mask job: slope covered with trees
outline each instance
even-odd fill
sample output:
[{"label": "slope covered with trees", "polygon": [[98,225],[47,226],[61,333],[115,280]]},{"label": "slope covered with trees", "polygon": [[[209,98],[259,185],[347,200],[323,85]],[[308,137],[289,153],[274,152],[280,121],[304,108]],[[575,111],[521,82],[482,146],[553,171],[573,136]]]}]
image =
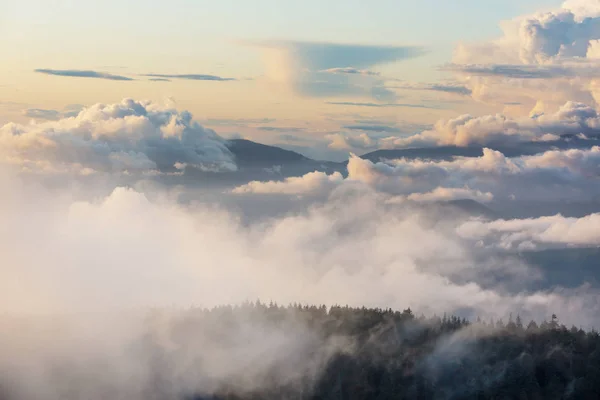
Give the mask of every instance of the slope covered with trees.
[{"label": "slope covered with trees", "polygon": [[[600,399],[600,338],[599,333],[561,325],[555,315],[548,321],[538,323],[511,316],[507,321],[469,321],[453,316],[417,316],[409,309],[402,311],[360,308],[291,305],[286,307],[256,303],[240,306],[191,311],[173,326],[172,334],[198,326],[227,327],[234,333],[242,320],[264,328],[266,332],[275,327],[298,326],[298,330],[281,330],[287,334],[295,331],[305,336],[309,331],[314,340],[303,351],[305,356],[292,367],[293,375],[281,373],[286,368],[286,359],[275,362],[262,372],[260,378],[254,377],[256,385],[250,389],[236,383],[236,378],[221,382],[208,392],[187,395],[188,399],[318,399],[322,400],[357,399]],[[219,337],[226,341],[229,334],[223,331]],[[260,356],[254,363],[261,364]],[[254,368],[251,362],[246,368]]]}]

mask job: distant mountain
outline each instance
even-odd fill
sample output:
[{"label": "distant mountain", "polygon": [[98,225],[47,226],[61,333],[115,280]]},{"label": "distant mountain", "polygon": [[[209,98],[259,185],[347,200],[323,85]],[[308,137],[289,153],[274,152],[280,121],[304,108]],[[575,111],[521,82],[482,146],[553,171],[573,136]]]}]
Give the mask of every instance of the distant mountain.
[{"label": "distant mountain", "polygon": [[314,161],[298,153],[280,148],[275,146],[266,145],[244,139],[236,139],[228,141],[227,146],[234,155],[238,166],[242,167],[262,167],[267,168],[276,165],[284,165],[305,163]]},{"label": "distant mountain", "polygon": [[[393,149],[383,149],[363,154],[361,158],[376,162],[386,159],[397,159],[404,158],[411,159],[450,160],[456,157],[481,157],[484,147],[499,151],[508,157],[514,157],[538,154],[553,149],[589,148],[600,143],[599,139],[583,139],[573,136],[565,136],[558,140],[534,142],[524,142],[509,145],[503,144],[489,144],[485,146],[477,145],[463,147],[457,146],[445,146]],[[320,170],[328,169],[339,170],[344,170],[347,161],[340,163],[314,160],[294,151],[286,150],[276,146],[262,144],[244,139],[235,139],[227,141],[227,146],[235,156],[237,164],[243,169],[256,167],[269,168],[275,165],[286,166],[296,166],[301,165],[315,167]]]},{"label": "distant mountain", "polygon": [[593,248],[582,248],[552,249],[537,251],[529,251],[521,253],[522,259],[529,264],[543,271],[543,279],[538,281],[533,284],[530,290],[546,289],[555,286],[561,286],[569,288],[576,288],[587,283],[595,288],[600,287],[600,247]]},{"label": "distant mountain", "polygon": [[532,142],[523,142],[511,145],[501,144],[491,144],[484,146],[476,145],[463,147],[455,146],[447,146],[378,150],[368,153],[362,155],[361,158],[369,160],[373,162],[378,162],[384,159],[398,159],[402,158],[413,159],[419,158],[433,160],[450,160],[456,157],[480,157],[483,153],[483,148],[485,147],[502,152],[506,157],[515,157],[538,154],[553,149],[566,149],[589,148],[600,143],[598,139],[581,139],[577,137],[564,136],[560,140]]},{"label": "distant mountain", "polygon": [[444,203],[443,204],[447,206],[458,210],[466,213],[472,216],[482,217],[492,219],[498,218],[499,216],[497,212],[491,209],[485,205],[474,200],[470,199],[459,199],[455,200],[451,200]]}]

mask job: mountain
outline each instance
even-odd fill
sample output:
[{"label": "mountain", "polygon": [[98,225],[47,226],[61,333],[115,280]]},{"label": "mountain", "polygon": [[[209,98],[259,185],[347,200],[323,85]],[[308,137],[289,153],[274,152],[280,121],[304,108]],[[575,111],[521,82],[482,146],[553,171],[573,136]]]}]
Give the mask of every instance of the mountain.
[{"label": "mountain", "polygon": [[600,143],[597,139],[584,139],[574,136],[566,136],[559,139],[550,141],[526,142],[522,142],[515,144],[491,143],[485,146],[475,145],[463,147],[455,146],[422,147],[418,148],[390,149],[378,150],[364,154],[360,157],[377,163],[383,159],[398,159],[402,158],[413,159],[419,158],[433,160],[450,160],[456,157],[480,157],[483,153],[484,147],[499,151],[508,157],[517,157],[537,154],[554,149],[562,149],[560,150],[589,148]]},{"label": "mountain", "polygon": [[306,163],[315,161],[293,151],[285,150],[279,147],[266,145],[244,139],[234,139],[227,142],[227,146],[234,155],[238,166],[243,167],[259,167],[268,168],[277,165],[284,165]]}]

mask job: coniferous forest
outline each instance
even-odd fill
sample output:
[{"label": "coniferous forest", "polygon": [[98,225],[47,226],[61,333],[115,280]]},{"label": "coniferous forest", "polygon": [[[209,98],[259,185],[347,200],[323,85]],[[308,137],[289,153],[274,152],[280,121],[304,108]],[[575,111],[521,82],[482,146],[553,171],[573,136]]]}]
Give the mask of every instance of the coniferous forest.
[{"label": "coniferous forest", "polygon": [[[504,321],[470,321],[449,315],[424,317],[417,315],[411,310],[397,311],[382,309],[292,305],[285,307],[257,302],[234,307],[228,306],[208,310],[194,309],[181,314],[171,321],[169,335],[173,344],[170,351],[192,353],[194,330],[201,328],[203,340],[210,336],[217,344],[206,351],[213,352],[217,346],[235,347],[246,340],[250,348],[257,335],[265,337],[264,359],[259,350],[253,358],[221,360],[241,364],[236,373],[210,379],[199,377],[204,383],[197,386],[194,393],[182,393],[182,398],[198,400],[203,399],[243,400],[274,399],[351,400],[366,399],[596,399],[600,398],[600,336],[597,332],[561,325],[558,316],[553,315],[546,321],[524,321],[517,314]],[[156,386],[151,397],[161,398],[161,373],[157,370]],[[162,361],[168,360],[170,356],[162,349]],[[272,332],[277,332],[291,340],[283,340]],[[170,368],[176,368],[171,357]]]}]

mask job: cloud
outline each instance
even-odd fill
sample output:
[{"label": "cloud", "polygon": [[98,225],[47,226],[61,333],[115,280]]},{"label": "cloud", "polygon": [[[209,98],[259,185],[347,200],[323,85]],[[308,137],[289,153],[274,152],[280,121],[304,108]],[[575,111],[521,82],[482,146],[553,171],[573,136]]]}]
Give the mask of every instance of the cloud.
[{"label": "cloud", "polygon": [[468,96],[472,94],[471,90],[467,87],[461,84],[457,83],[417,83],[405,82],[401,85],[388,86],[389,88],[409,90],[421,90],[443,92],[452,94],[463,95]]},{"label": "cloud", "polygon": [[328,148],[343,150],[351,150],[355,149],[362,150],[372,150],[379,147],[379,138],[374,137],[365,131],[361,133],[335,133],[326,135],[326,139],[329,140]]},{"label": "cloud", "polygon": [[[553,150],[531,156],[507,157],[501,152],[485,148],[481,157],[460,157],[450,161],[433,161],[401,159],[375,163],[352,154],[347,163],[347,177],[343,180],[337,172],[329,175],[322,172],[316,172],[282,181],[256,182],[236,188],[235,193],[278,193],[300,195],[322,195],[330,192],[339,186],[361,184],[372,188],[378,192],[395,197],[387,200],[394,202],[412,201],[429,202],[467,199],[487,203],[492,201],[506,208],[517,207],[523,202],[548,203],[570,201],[595,201],[600,195],[600,188],[595,183],[600,175],[600,146],[587,149]],[[366,147],[370,145],[366,138],[364,143],[350,142],[351,147]]]},{"label": "cloud", "polygon": [[348,165],[348,179],[363,182],[388,193],[409,195],[415,193],[425,193],[440,187],[461,189],[467,187],[471,189],[493,194],[494,198],[503,201],[525,200],[543,202],[559,201],[592,200],[600,194],[600,190],[590,189],[590,182],[597,180],[600,175],[600,146],[589,149],[574,149],[562,151],[555,150],[536,155],[508,158],[500,152],[485,148],[482,156],[474,158],[458,158],[452,161],[393,160],[386,163],[376,163],[354,156],[350,158]]},{"label": "cloud", "polygon": [[201,121],[203,124],[213,126],[241,126],[259,124],[263,124],[276,122],[277,120],[273,118],[214,118],[210,118]]},{"label": "cloud", "polygon": [[462,44],[456,47],[453,59],[454,65],[445,67],[458,73],[458,77],[472,92],[475,99],[486,103],[497,104],[514,101],[519,101],[529,106],[542,101],[546,108],[551,109],[569,100],[597,104],[599,83],[597,50],[600,37],[600,15],[596,12],[597,4],[592,1],[576,1],[565,1],[562,8],[552,11],[523,16],[510,21],[503,21],[501,25],[503,35],[492,41],[480,43]]},{"label": "cloud", "polygon": [[[200,304],[207,307],[225,303],[238,303],[248,299],[273,299],[283,303],[294,302],[399,307],[438,312],[470,307],[489,315],[503,315],[520,308],[534,315],[564,311],[569,301],[567,294],[543,293],[509,295],[493,289],[484,289],[475,282],[455,283],[447,276],[468,273],[474,266],[470,251],[455,234],[454,224],[440,224],[433,230],[415,210],[402,205],[387,204],[374,192],[350,186],[339,187],[322,203],[315,204],[304,211],[244,224],[237,215],[225,209],[200,202],[184,207],[165,194],[153,195],[154,201],[139,191],[121,188],[94,201],[73,201],[67,196],[56,197],[40,191],[39,187],[11,184],[9,194],[1,199],[0,215],[6,228],[1,233],[0,246],[8,267],[1,270],[0,296],[11,301],[1,301],[3,311],[46,312],[53,310],[86,311],[120,309],[151,304],[158,306]],[[573,319],[588,317],[599,318],[596,308],[584,308],[568,314]],[[23,282],[17,289],[10,285],[14,281]]]},{"label": "cloud", "polygon": [[596,136],[600,135],[600,117],[595,109],[582,103],[568,102],[553,113],[514,119],[501,114],[476,117],[469,115],[463,115],[453,119],[438,121],[432,129],[406,138],[398,138],[393,142],[396,147],[432,146],[443,145],[469,146],[475,144],[485,145],[495,143],[505,144],[539,140],[557,139],[560,135],[570,134],[575,135],[582,133],[586,135]]},{"label": "cloud", "polygon": [[543,247],[562,247],[566,246],[589,247],[600,247],[600,232],[597,228],[600,221],[600,214],[591,214],[580,218],[567,218],[559,215],[530,219],[498,220],[492,221],[469,221],[458,227],[457,231],[460,236],[477,242],[482,246],[491,246],[506,249],[531,250]]},{"label": "cloud", "polygon": [[100,72],[89,70],[65,70],[43,69],[36,69],[35,72],[40,73],[57,76],[68,77],[93,78],[110,80],[121,81],[133,81],[134,79],[129,77]]},{"label": "cloud", "polygon": [[161,79],[159,80],[172,79],[198,80],[203,81],[235,81],[235,78],[227,78],[213,75],[201,74],[145,74],[141,76],[153,78],[150,80],[154,80]]},{"label": "cloud", "polygon": [[263,131],[272,132],[299,132],[304,131],[304,128],[294,127],[283,127],[265,126],[261,126],[256,129]]},{"label": "cloud", "polygon": [[576,20],[580,21],[585,18],[594,18],[600,16],[600,5],[597,1],[583,0],[566,0],[562,6],[564,9],[569,10],[575,15]]},{"label": "cloud", "polygon": [[63,118],[73,117],[77,116],[84,107],[80,105],[68,105],[62,111],[50,109],[31,108],[23,110],[23,114],[28,117],[35,119],[44,120],[57,120]]},{"label": "cloud", "polygon": [[[432,127],[421,132],[408,136],[376,134],[377,132],[395,134],[395,127],[362,125],[364,124],[343,126],[352,131],[328,134],[325,138],[329,141],[329,148],[357,151],[383,149],[432,148],[439,146],[456,146],[461,147],[486,146],[507,148],[511,146],[517,149],[522,143],[537,144],[540,151],[567,141],[569,136],[590,139],[589,147],[600,137],[600,117],[595,109],[582,103],[568,102],[553,113],[536,115],[530,117],[512,118],[502,114],[478,116],[462,115],[452,119],[438,121]],[[359,135],[355,131],[362,131]]]},{"label": "cloud", "polygon": [[440,107],[435,106],[420,104],[398,103],[387,103],[355,102],[336,102],[330,101],[325,104],[338,105],[350,106],[365,107],[380,107],[384,108],[388,107],[393,108],[427,108],[436,109]]},{"label": "cloud", "polygon": [[378,132],[395,133],[399,133],[403,131],[397,127],[393,126],[383,125],[375,125],[359,124],[357,125],[345,125],[341,128],[352,130],[355,130],[371,132]]},{"label": "cloud", "polygon": [[99,172],[163,172],[174,171],[174,163],[184,163],[204,170],[236,170],[235,162],[225,143],[214,131],[202,127],[192,120],[191,114],[185,111],[181,112],[152,103],[126,99],[117,104],[97,104],[82,110],[75,116],[52,121],[22,125],[10,123],[0,127],[0,162],[34,173],[60,173],[89,174]]},{"label": "cloud", "polygon": [[332,68],[324,70],[318,71],[321,72],[325,73],[342,74],[356,74],[363,75],[378,76],[381,74],[378,72],[354,68],[350,67],[347,67],[343,68]]},{"label": "cloud", "polygon": [[323,172],[315,171],[300,177],[291,177],[287,178],[283,181],[269,181],[267,182],[253,181],[241,186],[236,187],[232,192],[236,194],[244,194],[248,193],[263,194],[273,194],[302,195],[310,193],[321,192],[325,190],[328,191],[343,181],[343,176],[338,172],[328,175]]},{"label": "cloud", "polygon": [[335,68],[349,68],[364,69],[373,66],[417,57],[423,55],[426,51],[423,47],[413,46],[385,46],[318,42],[284,41],[244,41],[243,44],[266,49],[283,50],[295,61],[297,66],[302,66],[314,71],[320,71]]},{"label": "cloud", "polygon": [[384,80],[368,68],[379,65],[417,57],[425,53],[424,48],[413,46],[385,46],[363,45],[317,42],[277,41],[247,41],[242,44],[260,48],[265,56],[266,75],[270,81],[289,90],[298,95],[310,97],[346,97],[371,98],[383,101],[395,101],[395,94],[384,86]]},{"label": "cloud", "polygon": [[[242,320],[228,307],[214,309],[211,315],[180,312],[192,305],[203,307],[260,299],[282,303],[341,304],[402,309],[407,307],[429,314],[464,310],[470,316],[505,318],[511,313],[540,320],[556,312],[564,324],[597,324],[599,293],[592,288],[525,290],[535,271],[522,265],[517,273],[491,253],[484,253],[489,263],[477,263],[470,240],[458,237],[451,215],[433,225],[427,222],[429,215],[403,205],[384,204],[375,192],[341,187],[323,203],[314,204],[304,211],[246,224],[232,211],[201,202],[184,206],[162,191],[152,197],[138,190],[119,188],[92,201],[72,199],[69,193],[57,194],[1,176],[3,187],[9,189],[0,199],[0,213],[5,229],[0,230],[0,248],[6,264],[0,271],[1,352],[0,367],[8,392],[19,398],[69,399],[74,398],[97,398],[113,392],[133,400],[148,398],[148,392],[170,398],[190,392],[209,391],[220,383],[237,390],[251,390],[265,384],[265,375],[279,382],[294,382],[307,371],[318,375],[331,352],[353,350],[347,342],[327,342],[314,354],[314,332],[298,319],[280,318],[273,324],[245,313]],[[456,277],[472,276],[474,270],[495,274],[517,274],[522,285],[516,293],[495,285],[485,287],[475,279],[458,283]],[[137,314],[136,309],[155,306],[155,312]]]},{"label": "cloud", "polygon": [[450,64],[440,68],[440,70],[458,72],[468,75],[479,76],[489,76],[510,78],[517,79],[543,79],[566,78],[599,78],[598,65],[551,66],[539,65],[461,65]]},{"label": "cloud", "polygon": [[63,114],[59,111],[55,110],[43,109],[38,109],[34,108],[32,109],[28,109],[23,112],[25,116],[36,119],[51,120],[55,120],[59,119]]},{"label": "cloud", "polygon": [[489,192],[482,192],[478,190],[473,190],[466,188],[453,188],[437,187],[433,191],[424,193],[413,193],[402,198],[410,201],[425,202],[434,202],[458,200],[465,200],[463,199],[473,200],[478,202],[485,203],[492,201],[494,196]]}]

